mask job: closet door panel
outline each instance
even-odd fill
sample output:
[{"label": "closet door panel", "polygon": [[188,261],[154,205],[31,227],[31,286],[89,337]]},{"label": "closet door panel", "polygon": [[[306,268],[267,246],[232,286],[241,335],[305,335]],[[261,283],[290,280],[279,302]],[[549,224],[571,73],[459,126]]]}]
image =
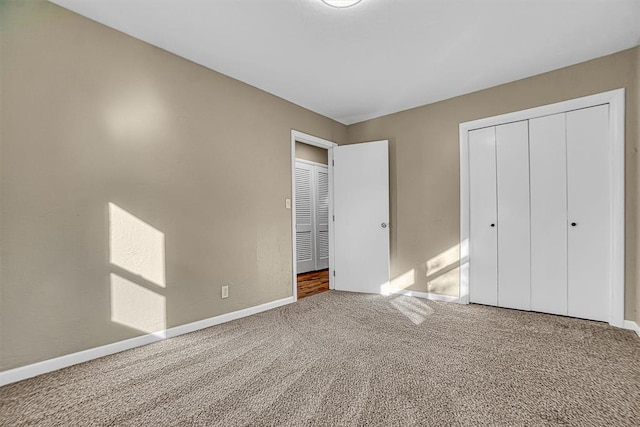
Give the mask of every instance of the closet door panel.
[{"label": "closet door panel", "polygon": [[300,162],[296,162],[295,171],[296,198],[295,202],[296,212],[296,248],[297,274],[315,270],[315,239],[313,222],[314,220],[314,191],[313,166]]},{"label": "closet door panel", "polygon": [[497,207],[498,219],[497,223],[498,273],[498,306],[526,310],[530,310],[530,226],[529,195],[529,157],[528,120],[496,126],[497,178]]},{"label": "closet door panel", "polygon": [[469,274],[470,285],[469,292],[470,302],[491,305],[497,305],[497,237],[496,228],[497,216],[495,127],[469,131],[469,166],[470,214],[469,255],[470,255]]},{"label": "closet door panel", "polygon": [[316,229],[316,270],[325,269],[329,267],[329,191],[328,168],[321,166],[314,166],[315,184],[315,193],[316,202],[315,209],[316,215],[315,219]]},{"label": "closet door panel", "polygon": [[611,267],[609,262],[610,244],[610,190],[608,104],[566,113],[567,139],[568,226],[568,315],[587,319],[609,321],[609,284]]},{"label": "closet door panel", "polygon": [[530,120],[530,181],[531,213],[531,310],[561,315],[567,315],[567,211],[566,146],[565,113]]}]

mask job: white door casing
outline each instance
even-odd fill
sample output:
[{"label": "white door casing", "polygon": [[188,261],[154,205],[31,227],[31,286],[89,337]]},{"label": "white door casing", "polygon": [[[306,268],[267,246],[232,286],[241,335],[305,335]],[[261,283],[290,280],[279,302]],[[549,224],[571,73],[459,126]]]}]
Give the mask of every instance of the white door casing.
[{"label": "white door casing", "polygon": [[[295,130],[291,130],[290,146],[291,160],[291,191],[292,203],[290,204],[291,210],[291,221],[292,231],[291,235],[292,247],[292,276],[291,287],[294,301],[297,301],[297,262],[296,225],[296,182],[295,178],[296,154],[296,143],[299,142],[328,150],[328,163],[331,164],[333,157],[333,148],[338,145],[334,142]],[[328,229],[329,239],[329,288],[334,290],[334,279],[333,274],[335,253],[334,246],[334,224],[330,220]],[[328,168],[328,184],[329,194],[328,198],[329,208],[329,218],[333,213],[333,168]],[[290,206],[286,200],[283,205],[284,209]]]},{"label": "white door casing", "polygon": [[335,244],[335,290],[369,293],[382,293],[388,285],[389,277],[389,185],[388,159],[388,140],[334,147],[334,182]]}]

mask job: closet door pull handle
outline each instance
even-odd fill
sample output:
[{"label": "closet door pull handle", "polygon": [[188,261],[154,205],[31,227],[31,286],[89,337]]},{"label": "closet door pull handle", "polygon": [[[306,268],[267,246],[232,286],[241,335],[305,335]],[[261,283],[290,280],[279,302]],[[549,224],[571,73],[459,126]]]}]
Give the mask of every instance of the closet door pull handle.
[{"label": "closet door pull handle", "polygon": [[495,224],[493,223],[489,225],[492,227],[495,227]]}]

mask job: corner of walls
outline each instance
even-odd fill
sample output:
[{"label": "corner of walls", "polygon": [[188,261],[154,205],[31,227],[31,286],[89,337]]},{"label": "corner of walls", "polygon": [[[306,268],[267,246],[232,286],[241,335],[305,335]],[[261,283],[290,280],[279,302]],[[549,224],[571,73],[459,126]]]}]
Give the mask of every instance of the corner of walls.
[{"label": "corner of walls", "polygon": [[[2,127],[1,216],[0,242],[5,249],[2,254],[0,369],[7,370],[144,336],[151,331],[166,330],[292,296],[291,212],[283,202],[291,193],[290,131],[295,129],[340,143],[346,139],[346,126],[263,91],[179,57],[45,1],[1,2]],[[118,247],[141,257],[130,263],[113,256]],[[221,299],[222,285],[230,285],[229,298]]]},{"label": "corner of walls", "polygon": [[[406,288],[411,291],[456,294],[455,263],[446,261],[455,258],[459,235],[459,123],[568,100],[625,87],[627,91],[626,212],[626,244],[625,319],[640,319],[640,278],[634,265],[640,265],[640,238],[636,239],[636,231],[640,222],[640,196],[636,196],[640,185],[636,171],[640,166],[637,154],[640,136],[639,112],[640,106],[640,46],[589,61],[454,98],[350,125],[347,129],[348,143],[385,138],[390,140],[390,178],[391,220],[394,224],[391,236],[391,265],[392,279],[411,275],[413,284]],[[445,274],[431,280],[427,266],[431,260],[444,260],[451,269],[439,270]]]}]

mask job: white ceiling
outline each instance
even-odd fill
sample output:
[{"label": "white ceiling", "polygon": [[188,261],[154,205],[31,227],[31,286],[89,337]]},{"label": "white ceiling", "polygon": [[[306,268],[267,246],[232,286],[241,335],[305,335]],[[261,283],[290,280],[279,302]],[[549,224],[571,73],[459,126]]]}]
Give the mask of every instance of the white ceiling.
[{"label": "white ceiling", "polygon": [[331,8],[319,0],[51,0],[57,4],[142,40],[346,124],[357,122],[460,95],[592,59],[640,44],[640,0],[363,0],[355,6],[344,9]]}]

